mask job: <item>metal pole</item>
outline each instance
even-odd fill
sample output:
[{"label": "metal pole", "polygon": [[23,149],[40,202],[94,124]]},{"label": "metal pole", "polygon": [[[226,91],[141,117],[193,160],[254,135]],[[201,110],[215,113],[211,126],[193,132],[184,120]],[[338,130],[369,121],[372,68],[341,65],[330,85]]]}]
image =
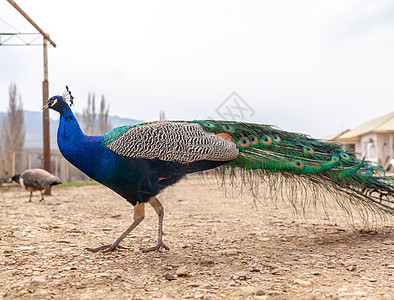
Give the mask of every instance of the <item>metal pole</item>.
[{"label": "metal pole", "polygon": [[[54,47],[56,47],[56,42],[52,41],[48,34],[45,33],[23,10],[15,1],[11,0],[7,0],[23,17],[33,25],[44,38],[44,80],[42,83],[42,89],[43,105],[45,105],[47,101],[49,96],[48,85],[48,57],[47,46],[48,42]],[[51,173],[51,152],[49,138],[49,110],[44,110],[42,114],[43,124],[43,141],[44,163],[44,169]],[[50,194],[50,189],[48,192],[46,189],[45,194]]]},{"label": "metal pole", "polygon": [[[49,110],[45,109],[47,110],[43,110],[43,151],[44,169],[49,172],[51,172],[51,165],[50,142],[50,135],[49,114]],[[43,49],[44,71],[44,80],[42,85],[43,89],[43,105],[46,104],[49,96],[48,81],[48,65],[47,44],[47,40],[44,36],[43,43]],[[51,193],[50,187],[44,191],[46,195],[50,195]]]},{"label": "metal pole", "polygon": [[[48,85],[48,66],[47,45],[48,41],[53,47],[56,47],[56,43],[30,18],[14,0],[7,0],[21,15],[37,29],[44,38],[43,42],[44,70],[44,80],[42,85],[43,89],[43,105],[45,105],[47,101],[49,96]],[[43,151],[44,169],[51,173],[50,150],[50,145],[49,118],[49,111],[44,109],[43,114]],[[49,195],[51,190],[46,190],[45,194]]]}]

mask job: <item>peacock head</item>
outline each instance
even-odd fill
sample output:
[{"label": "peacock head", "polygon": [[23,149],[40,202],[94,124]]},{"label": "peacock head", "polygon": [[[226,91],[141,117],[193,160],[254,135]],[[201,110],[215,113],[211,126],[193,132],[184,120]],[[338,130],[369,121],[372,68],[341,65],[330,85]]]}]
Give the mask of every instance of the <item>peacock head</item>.
[{"label": "peacock head", "polygon": [[[43,110],[46,109],[50,108],[55,110],[59,112],[61,112],[66,108],[70,105],[70,106],[73,105],[73,101],[74,97],[72,96],[71,92],[67,86],[66,85],[66,89],[62,96],[58,95],[51,97],[43,107]],[[67,102],[69,102],[69,105],[68,104]]]}]

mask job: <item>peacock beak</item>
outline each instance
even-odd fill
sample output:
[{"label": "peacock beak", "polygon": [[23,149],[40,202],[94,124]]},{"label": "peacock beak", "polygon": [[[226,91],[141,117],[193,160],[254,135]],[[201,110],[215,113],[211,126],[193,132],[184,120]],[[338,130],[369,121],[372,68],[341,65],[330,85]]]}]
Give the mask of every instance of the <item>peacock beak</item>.
[{"label": "peacock beak", "polygon": [[46,104],[42,107],[42,110],[48,109],[49,108],[48,103]]}]

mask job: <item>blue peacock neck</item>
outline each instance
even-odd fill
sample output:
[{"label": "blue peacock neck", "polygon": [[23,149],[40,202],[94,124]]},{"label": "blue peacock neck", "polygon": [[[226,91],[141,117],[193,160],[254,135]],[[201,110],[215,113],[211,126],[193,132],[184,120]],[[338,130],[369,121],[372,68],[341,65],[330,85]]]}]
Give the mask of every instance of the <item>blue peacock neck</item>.
[{"label": "blue peacock neck", "polygon": [[67,140],[72,140],[80,138],[82,138],[84,135],[80,127],[78,122],[75,117],[71,109],[68,105],[67,105],[63,107],[61,111],[59,111],[60,115],[60,119],[58,131],[58,141],[59,143],[59,139],[65,142]]},{"label": "blue peacock neck", "polygon": [[100,143],[102,138],[101,136],[88,136],[83,133],[70,107],[67,104],[60,112],[60,120],[57,135],[57,140],[59,149],[64,157],[74,165],[89,176],[94,178],[95,169],[94,167],[99,159],[103,150]]}]

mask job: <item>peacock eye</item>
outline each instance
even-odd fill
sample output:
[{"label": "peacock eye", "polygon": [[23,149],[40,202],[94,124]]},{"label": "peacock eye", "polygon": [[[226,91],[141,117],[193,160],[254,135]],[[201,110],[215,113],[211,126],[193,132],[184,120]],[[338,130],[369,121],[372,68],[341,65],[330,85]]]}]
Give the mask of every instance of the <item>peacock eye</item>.
[{"label": "peacock eye", "polygon": [[262,139],[262,143],[265,145],[270,145],[272,143],[272,139],[268,136],[264,136]]},{"label": "peacock eye", "polygon": [[228,125],[225,125],[223,126],[224,130],[228,131],[232,131],[233,128],[232,127]]},{"label": "peacock eye", "polygon": [[313,154],[314,152],[314,151],[311,147],[307,146],[304,147],[304,152],[307,154]]},{"label": "peacock eye", "polygon": [[240,142],[239,140],[239,145],[242,147],[247,147],[251,144],[250,143],[249,139],[245,138],[241,138]]},{"label": "peacock eye", "polygon": [[55,99],[51,102],[50,106],[53,106],[57,103],[57,99]]},{"label": "peacock eye", "polygon": [[272,138],[275,142],[279,142],[281,140],[279,136],[275,135],[273,135]]},{"label": "peacock eye", "polygon": [[351,159],[349,155],[347,153],[343,152],[341,152],[340,155],[342,159],[346,160],[350,160]]},{"label": "peacock eye", "polygon": [[255,136],[250,136],[250,139],[249,137],[251,144],[255,145],[256,143],[257,145],[258,140]]},{"label": "peacock eye", "polygon": [[302,162],[297,160],[297,161],[294,162],[294,166],[299,169],[302,169],[303,167],[303,163]]},{"label": "peacock eye", "polygon": [[204,123],[205,126],[210,128],[214,128],[216,126],[214,124],[210,122],[208,122]]}]

